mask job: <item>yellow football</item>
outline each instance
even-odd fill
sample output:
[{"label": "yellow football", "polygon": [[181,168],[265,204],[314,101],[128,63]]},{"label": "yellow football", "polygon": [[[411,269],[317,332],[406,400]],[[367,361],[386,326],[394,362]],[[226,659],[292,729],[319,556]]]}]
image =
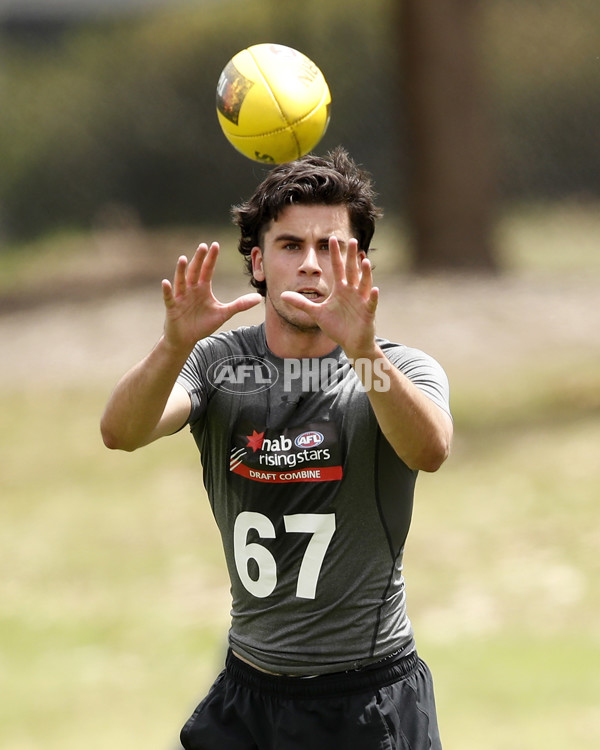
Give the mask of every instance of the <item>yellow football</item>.
[{"label": "yellow football", "polygon": [[292,48],[277,44],[264,43],[251,46],[239,52],[227,63],[220,76],[217,88],[217,114],[220,125],[226,137],[235,148],[245,156],[259,162],[276,164],[293,160],[312,150],[323,136],[329,123],[331,98],[327,83],[320,69],[307,56]]}]

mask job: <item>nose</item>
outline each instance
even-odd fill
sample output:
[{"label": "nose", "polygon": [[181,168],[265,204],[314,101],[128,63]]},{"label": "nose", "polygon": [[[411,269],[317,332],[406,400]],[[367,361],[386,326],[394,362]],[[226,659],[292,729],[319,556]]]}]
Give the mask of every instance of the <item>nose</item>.
[{"label": "nose", "polygon": [[315,275],[321,274],[321,268],[319,264],[317,254],[315,249],[313,246],[309,246],[306,251],[302,259],[302,261],[299,267],[300,274]]}]

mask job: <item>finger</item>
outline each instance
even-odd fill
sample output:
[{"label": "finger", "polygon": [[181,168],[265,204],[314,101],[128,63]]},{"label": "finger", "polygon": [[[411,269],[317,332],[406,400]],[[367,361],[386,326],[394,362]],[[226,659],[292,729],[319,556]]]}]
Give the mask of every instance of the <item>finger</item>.
[{"label": "finger", "polygon": [[175,297],[179,296],[185,292],[186,286],[186,273],[188,262],[186,255],[179,256],[177,263],[174,278],[173,289],[173,293]]},{"label": "finger", "polygon": [[349,285],[356,286],[360,281],[360,271],[358,257],[358,243],[356,239],[350,239],[348,245],[345,266],[346,279]]},{"label": "finger", "polygon": [[371,290],[373,281],[372,274],[372,268],[370,260],[364,257],[360,263],[360,269],[361,273],[358,288],[359,293],[365,298],[367,298]]},{"label": "finger", "polygon": [[199,279],[200,282],[209,283],[211,282],[216,264],[220,247],[218,242],[213,242],[208,250],[201,269]]},{"label": "finger", "polygon": [[345,279],[344,265],[338,240],[334,235],[329,238],[329,249],[332,271],[334,282],[343,282]]},{"label": "finger", "polygon": [[198,283],[202,267],[208,251],[208,247],[206,243],[201,243],[196,250],[187,270],[187,282],[191,287]]},{"label": "finger", "polygon": [[367,309],[369,313],[374,314],[376,310],[378,304],[379,296],[379,291],[378,287],[373,287],[370,291],[368,300],[367,305]]},{"label": "finger", "polygon": [[171,307],[174,301],[173,294],[173,289],[170,281],[166,279],[162,279],[162,291],[164,303],[166,307]]}]

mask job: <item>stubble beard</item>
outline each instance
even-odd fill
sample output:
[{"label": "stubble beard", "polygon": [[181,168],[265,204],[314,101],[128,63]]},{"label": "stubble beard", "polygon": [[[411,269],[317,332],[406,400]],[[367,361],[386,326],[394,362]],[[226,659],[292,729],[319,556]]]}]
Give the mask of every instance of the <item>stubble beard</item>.
[{"label": "stubble beard", "polygon": [[300,311],[297,311],[298,316],[302,318],[301,321],[295,318],[293,313],[288,313],[280,299],[275,300],[266,289],[266,295],[270,302],[273,309],[284,325],[289,329],[295,332],[315,334],[321,330],[319,326],[306,314]]}]

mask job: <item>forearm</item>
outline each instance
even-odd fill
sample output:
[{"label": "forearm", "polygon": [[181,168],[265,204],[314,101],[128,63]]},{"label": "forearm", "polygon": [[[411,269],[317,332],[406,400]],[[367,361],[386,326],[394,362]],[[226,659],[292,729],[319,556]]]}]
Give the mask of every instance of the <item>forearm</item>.
[{"label": "forearm", "polygon": [[449,416],[430,399],[388,360],[378,346],[374,345],[372,349],[355,359],[355,370],[365,386],[369,400],[383,434],[399,456],[410,468],[428,471],[436,471],[448,456],[452,437],[452,422]]},{"label": "forearm", "polygon": [[185,420],[185,416],[180,409],[173,409],[171,414],[165,412],[177,378],[189,354],[188,350],[176,349],[169,346],[163,336],[149,354],[122,377],[110,397],[101,420],[101,432],[105,445],[110,448],[130,451],[147,444],[163,434],[167,434],[181,427]]}]

